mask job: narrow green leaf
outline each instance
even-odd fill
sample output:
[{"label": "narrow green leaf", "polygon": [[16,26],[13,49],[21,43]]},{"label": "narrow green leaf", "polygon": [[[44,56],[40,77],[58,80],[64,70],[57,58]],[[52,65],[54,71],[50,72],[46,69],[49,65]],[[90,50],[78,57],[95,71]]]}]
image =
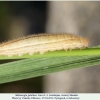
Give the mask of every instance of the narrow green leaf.
[{"label": "narrow green leaf", "polygon": [[19,59],[28,58],[30,59],[18,60],[20,61],[11,62],[3,64],[0,65],[0,84],[3,83],[15,81],[25,79],[39,76],[46,75],[50,73],[57,72],[70,69],[81,67],[84,67],[96,65],[100,64],[100,46],[96,47],[88,48],[80,50],[78,49],[70,51],[66,51],[62,50],[60,51],[48,52],[41,55],[42,54],[37,53],[32,56],[28,55],[30,54],[26,54],[24,55],[19,57],[19,56],[8,57],[6,56],[0,56],[0,58],[1,60],[6,59]]},{"label": "narrow green leaf", "polygon": [[50,73],[66,70],[80,67],[92,66],[95,65],[100,64],[100,56],[74,56],[70,57],[59,57],[43,58],[38,58],[26,59],[17,61],[4,64],[1,64],[0,67],[0,84],[3,83],[15,81],[25,79],[39,76],[46,75]]},{"label": "narrow green leaf", "polygon": [[82,49],[83,50],[78,49],[70,50],[72,51],[68,50],[69,51],[62,50],[49,52],[43,53],[45,54],[36,53],[31,56],[29,54],[25,54],[21,56],[15,55],[11,57],[6,56],[2,55],[0,56],[0,60],[7,59],[17,59],[30,58],[38,58],[51,57],[56,57],[69,56],[78,56],[91,55],[100,55],[100,46],[97,47],[95,48],[96,47],[92,48],[94,47],[90,48]]}]

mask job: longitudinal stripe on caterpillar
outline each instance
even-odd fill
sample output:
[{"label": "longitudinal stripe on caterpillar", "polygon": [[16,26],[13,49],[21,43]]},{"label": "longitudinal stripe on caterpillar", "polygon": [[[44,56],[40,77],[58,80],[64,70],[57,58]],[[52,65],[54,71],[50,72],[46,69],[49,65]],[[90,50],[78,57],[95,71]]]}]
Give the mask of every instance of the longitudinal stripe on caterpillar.
[{"label": "longitudinal stripe on caterpillar", "polygon": [[89,40],[86,38],[81,37],[74,34],[60,33],[62,34],[45,34],[31,35],[26,37],[18,38],[20,39],[11,40],[7,42],[3,43],[0,44],[0,55],[5,55],[9,56],[16,55],[20,55],[18,56],[25,54],[25,53],[29,53],[31,55],[38,52],[41,54],[46,52],[48,51],[63,50],[63,49],[65,50],[79,48],[88,47],[89,45]]}]

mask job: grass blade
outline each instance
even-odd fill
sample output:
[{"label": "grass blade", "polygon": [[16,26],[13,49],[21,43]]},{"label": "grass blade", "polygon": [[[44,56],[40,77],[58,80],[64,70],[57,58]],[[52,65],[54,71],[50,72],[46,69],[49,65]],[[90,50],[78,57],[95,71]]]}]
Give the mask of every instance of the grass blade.
[{"label": "grass blade", "polygon": [[76,68],[82,67],[91,66],[95,65],[100,64],[100,56],[74,56],[72,57],[56,57],[46,58],[42,58],[26,59],[17,61],[4,64],[1,64],[0,67],[0,84],[3,83],[15,81],[25,79],[39,76],[46,75],[50,73],[66,70]]},{"label": "grass blade", "polygon": [[89,55],[87,56],[92,55],[100,55],[100,47],[98,46],[99,47],[94,48],[96,47],[92,48],[94,47],[90,48],[86,48],[81,50],[79,49],[75,49],[71,51],[69,49],[68,51],[62,50],[57,51],[47,52],[43,54],[38,53],[34,54],[31,56],[29,54],[25,54],[21,56],[15,55],[11,57],[0,55],[0,60],[9,59],[17,59],[30,58],[43,58],[47,57],[45,58],[52,57],[56,57],[69,56],[80,56]]}]

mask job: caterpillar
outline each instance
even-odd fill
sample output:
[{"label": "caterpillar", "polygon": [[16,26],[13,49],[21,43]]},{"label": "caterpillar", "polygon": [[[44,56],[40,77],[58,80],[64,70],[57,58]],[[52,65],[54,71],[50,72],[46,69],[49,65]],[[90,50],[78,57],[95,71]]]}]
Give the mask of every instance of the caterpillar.
[{"label": "caterpillar", "polygon": [[70,50],[78,48],[85,48],[89,46],[89,44],[90,44],[88,39],[86,38],[84,38],[80,36],[74,35],[76,34],[62,33],[56,34],[52,34],[46,33],[48,34],[37,34],[31,35],[24,37],[16,39],[1,43],[0,46],[0,55],[6,55],[10,57],[11,56],[16,55],[20,56],[24,54],[29,53],[30,55],[34,55],[32,54],[39,52],[41,54],[42,54],[48,51],[62,50],[66,50],[70,49]]}]

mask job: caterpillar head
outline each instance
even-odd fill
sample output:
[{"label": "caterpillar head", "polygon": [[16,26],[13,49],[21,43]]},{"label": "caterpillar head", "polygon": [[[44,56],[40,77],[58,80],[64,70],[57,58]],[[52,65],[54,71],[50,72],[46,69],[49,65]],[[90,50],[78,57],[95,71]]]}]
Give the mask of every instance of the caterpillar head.
[{"label": "caterpillar head", "polygon": [[84,47],[89,47],[90,43],[88,39],[87,38],[83,38],[83,41]]}]

